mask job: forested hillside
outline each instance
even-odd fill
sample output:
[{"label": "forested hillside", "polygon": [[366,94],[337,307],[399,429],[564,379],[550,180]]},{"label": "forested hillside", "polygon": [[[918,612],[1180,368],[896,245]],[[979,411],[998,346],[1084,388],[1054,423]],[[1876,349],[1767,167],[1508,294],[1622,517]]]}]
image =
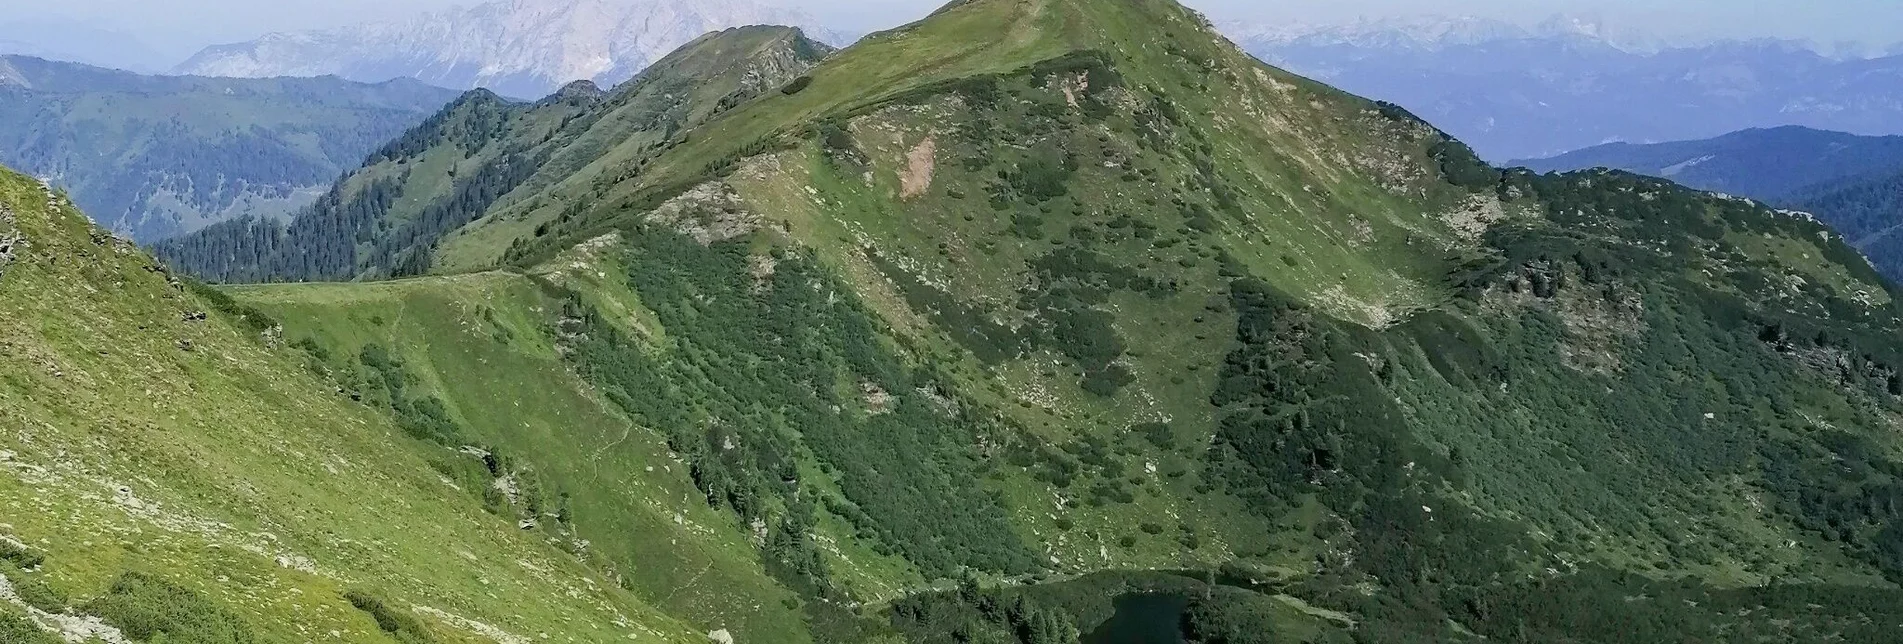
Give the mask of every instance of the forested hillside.
[{"label": "forested hillside", "polygon": [[1791,206],[1814,214],[1861,249],[1878,269],[1893,281],[1903,282],[1903,229],[1903,167],[1896,171],[1812,185],[1791,195],[1788,201]]},{"label": "forested hillside", "polygon": [[27,57],[0,57],[0,162],[71,190],[79,204],[104,227],[142,242],[152,242],[236,217],[281,218],[316,199],[325,184],[453,98],[455,93],[410,81],[367,85],[330,78],[290,79],[229,79],[149,76]]},{"label": "forested hillside", "polygon": [[[502,198],[392,262],[374,253],[394,225],[325,238],[356,246],[341,283],[228,285],[222,307],[269,330],[252,350],[297,367],[285,382],[403,432],[449,489],[466,492],[473,521],[502,520],[630,597],[722,642],[1422,642],[1897,641],[1903,619],[1903,465],[1894,428],[1903,420],[1903,306],[1856,249],[1808,218],[1627,173],[1499,171],[1415,116],[1260,64],[1172,0],[968,0],[824,58],[799,54],[735,93],[701,77],[660,128],[629,127],[641,90],[493,114],[473,95],[381,155],[413,168],[470,161],[457,133],[500,132],[488,141],[564,141]],[[736,42],[779,43],[753,52],[801,52],[792,31],[717,35],[675,55],[683,70]],[[412,222],[453,190],[390,191],[373,222]],[[594,136],[521,128],[523,114],[576,114]],[[375,164],[339,189],[361,195],[372,177],[419,179]],[[297,280],[311,275],[211,272],[224,281]]]},{"label": "forested hillside", "polygon": [[486,90],[474,90],[370,156],[365,165],[337,181],[325,195],[287,224],[270,218],[242,218],[156,246],[156,252],[171,265],[209,280],[229,282],[337,280],[426,274],[437,260],[437,245],[444,237],[478,219],[507,209],[538,209],[548,202],[521,198],[586,173],[631,173],[682,131],[741,102],[780,87],[832,50],[788,28],[750,27],[709,34],[656,63],[639,77],[608,94],[581,81],[536,104],[511,103]]},{"label": "forested hillside", "polygon": [[1903,280],[1903,243],[1894,235],[1903,225],[1903,152],[1903,137],[1867,137],[1799,128],[1743,131],[1711,140],[1645,145],[1611,144],[1552,158],[1521,163],[1540,171],[1566,171],[1605,166],[1669,179],[1693,188],[1717,191],[1756,199],[1780,207],[1812,213],[1864,252],[1880,271],[1893,280]]}]

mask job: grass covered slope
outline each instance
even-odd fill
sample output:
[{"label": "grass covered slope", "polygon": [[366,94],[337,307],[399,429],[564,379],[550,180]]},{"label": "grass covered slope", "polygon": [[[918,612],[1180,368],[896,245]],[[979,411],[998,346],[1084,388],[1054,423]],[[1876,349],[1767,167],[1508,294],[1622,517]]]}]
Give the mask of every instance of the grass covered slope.
[{"label": "grass covered slope", "polygon": [[[555,332],[563,302],[534,279],[509,273],[485,273],[368,284],[238,287],[229,291],[237,300],[283,321],[286,339],[311,353],[310,364],[368,403],[422,419],[429,416],[417,408],[436,400],[457,435],[433,439],[449,445],[482,445],[509,493],[485,492],[487,509],[510,520],[536,526],[533,533],[558,543],[654,605],[704,625],[703,631],[726,630],[753,641],[811,641],[799,612],[784,605],[795,597],[765,574],[749,536],[751,528],[709,507],[690,480],[689,467],[652,428],[640,426],[576,374],[564,357],[563,336]],[[383,377],[393,363],[403,375],[401,391],[393,395]]]},{"label": "grass covered slope", "polygon": [[[753,102],[689,135],[641,175],[623,183],[604,200],[577,199],[584,207],[553,228],[563,234],[514,255],[534,261],[735,169],[738,160],[779,149],[833,149],[858,162],[840,165],[838,174],[873,171],[868,190],[883,210],[940,210],[966,198],[994,204],[988,219],[1014,216],[1014,210],[1087,209],[1114,200],[1133,205],[1131,214],[1166,232],[1194,222],[1197,233],[1247,251],[1235,259],[1274,274],[1299,274],[1284,286],[1376,319],[1437,300],[1431,281],[1442,267],[1434,260],[1421,265],[1375,266],[1377,256],[1409,260],[1421,252],[1397,252],[1409,244],[1448,244],[1457,235],[1438,215],[1461,213],[1464,195],[1433,181],[1441,137],[1413,118],[1260,65],[1172,2],[1102,3],[1032,0],[971,2],[949,6],[926,21],[877,35],[829,60],[787,93]],[[882,140],[858,140],[861,125],[880,126]],[[1282,241],[1292,257],[1255,250]],[[1265,270],[1289,261],[1301,263],[1302,271]],[[1079,185],[1074,194],[1062,185],[1075,174]]]},{"label": "grass covered slope", "polygon": [[0,628],[17,628],[23,619],[73,632],[118,632],[141,641],[296,642],[335,637],[343,641],[527,642],[547,634],[557,641],[608,641],[631,637],[688,642],[700,639],[562,551],[483,510],[479,489],[460,486],[430,466],[432,461],[479,460],[405,437],[391,417],[357,404],[305,368],[300,354],[277,347],[272,324],[214,292],[181,286],[141,252],[93,227],[70,204],[26,177],[9,173],[0,178],[0,347],[9,367],[0,373],[0,532],[1,570],[21,600],[0,603]]},{"label": "grass covered slope", "polygon": [[149,76],[25,57],[0,57],[0,163],[43,177],[72,191],[79,204],[103,226],[145,244],[187,233],[224,220],[243,217],[278,219],[312,202],[330,180],[359,163],[377,146],[416,124],[454,97],[456,93],[406,80],[367,85],[334,78],[229,79]]}]

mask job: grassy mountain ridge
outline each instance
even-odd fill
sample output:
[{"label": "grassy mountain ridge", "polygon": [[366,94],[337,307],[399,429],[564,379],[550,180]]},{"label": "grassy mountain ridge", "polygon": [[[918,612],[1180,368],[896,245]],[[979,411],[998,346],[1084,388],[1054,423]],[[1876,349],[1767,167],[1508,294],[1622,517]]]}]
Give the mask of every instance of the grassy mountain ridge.
[{"label": "grassy mountain ridge", "polygon": [[510,103],[483,89],[469,93],[369,158],[365,166],[340,179],[325,198],[287,224],[254,220],[237,221],[155,247],[162,258],[188,272],[221,282],[337,280],[425,274],[435,262],[460,263],[438,248],[469,223],[485,218],[515,234],[527,235],[539,225],[533,218],[546,202],[522,200],[583,173],[625,172],[682,129],[751,97],[777,88],[831,50],[790,28],[747,27],[707,35],[657,63],[634,80],[605,95],[587,84],[576,85],[534,104]]},{"label": "grassy mountain ridge", "polygon": [[1901,324],[1895,293],[1845,241],[1806,218],[1617,171],[1548,175],[1496,170],[1418,118],[1263,66],[1216,36],[1199,16],[1163,0],[969,0],[856,46],[632,148],[513,193],[434,247],[429,267],[458,274],[384,283],[242,286],[221,291],[278,321],[311,370],[422,441],[483,444],[485,472],[510,480],[485,505],[569,549],[649,605],[740,641],[1068,642],[1142,628],[1158,641],[1435,641],[1884,640],[1894,622],[1903,533],[1893,528],[1903,476],[1892,428],[1903,411],[1903,359],[1887,341]]},{"label": "grassy mountain ridge", "polygon": [[[1117,104],[1128,118],[1167,122],[1227,111],[1220,99],[1182,93],[1154,96],[1165,89],[1220,92],[1247,111],[1190,141],[1158,140],[1157,146],[1194,145],[1198,157],[1181,162],[1208,162],[1211,171],[1195,175],[1213,191],[1235,182],[1222,196],[1261,195],[1271,201],[1247,205],[1287,212],[1312,205],[1361,222],[1334,221],[1324,244],[1290,244],[1303,253],[1329,248],[1338,256],[1323,259],[1316,272],[1365,262],[1375,249],[1349,249],[1361,226],[1419,229],[1423,236],[1453,237],[1446,224],[1420,215],[1408,192],[1437,188],[1423,176],[1442,137],[1411,117],[1393,119],[1394,111],[1256,64],[1175,3],[1141,2],[1107,9],[1076,2],[982,2],[950,6],[926,22],[870,38],[816,70],[807,91],[760,100],[708,125],[703,136],[694,137],[584,213],[564,219],[592,224],[548,243],[530,245],[518,256],[538,258],[597,231],[617,213],[633,217],[694,185],[733,169],[735,159],[791,145],[824,129],[890,106],[914,104],[1007,77],[1031,76],[1040,83],[1061,72],[1087,76],[1094,69],[1115,74],[1101,94],[1083,85],[1065,91],[1099,109]],[[1379,276],[1353,269],[1348,274],[1381,282],[1347,287],[1402,299],[1419,295],[1404,275]],[[1247,150],[1277,149],[1283,168],[1212,167],[1246,162]],[[1313,195],[1304,180],[1341,182],[1352,177],[1356,191]],[[1424,196],[1457,210],[1461,199],[1450,190]],[[1300,239],[1317,233],[1288,230],[1256,230],[1251,233]],[[1168,25],[1178,41],[1169,44],[1150,33],[1152,23]],[[1001,34],[980,40],[988,47],[969,47],[974,34]],[[1232,133],[1250,138],[1230,142],[1217,136]],[[1280,220],[1265,218],[1255,226],[1275,226]],[[1275,258],[1248,257],[1266,267]]]},{"label": "grassy mountain ridge", "polygon": [[7,57],[0,69],[0,114],[8,126],[0,129],[0,162],[46,177],[72,190],[82,205],[109,228],[145,243],[188,232],[225,219],[241,216],[278,217],[312,200],[317,188],[360,160],[372,149],[451,99],[453,93],[411,82],[356,84],[333,78],[244,80],[186,77],[155,77],[24,57]]},{"label": "grassy mountain ridge", "polygon": [[7,507],[1,573],[18,592],[0,604],[0,621],[14,627],[26,620],[82,633],[87,620],[140,641],[302,642],[325,632],[343,641],[384,642],[400,629],[412,642],[524,641],[548,632],[566,641],[598,641],[632,636],[687,642],[699,638],[585,569],[569,555],[482,511],[479,490],[490,482],[488,474],[453,481],[444,473],[482,468],[480,459],[407,437],[389,417],[352,402],[300,364],[300,354],[271,341],[271,322],[219,295],[172,279],[145,254],[89,225],[67,200],[24,176],[0,175],[0,215],[25,243],[8,243],[0,293],[6,312],[0,349],[10,366],[0,377],[0,502]]}]

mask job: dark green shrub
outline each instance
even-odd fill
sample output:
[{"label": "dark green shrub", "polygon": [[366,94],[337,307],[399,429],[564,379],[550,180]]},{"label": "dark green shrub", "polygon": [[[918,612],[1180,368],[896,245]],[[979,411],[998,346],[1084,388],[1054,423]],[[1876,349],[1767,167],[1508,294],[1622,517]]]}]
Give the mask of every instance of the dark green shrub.
[{"label": "dark green shrub", "polygon": [[0,540],[0,561],[8,562],[22,569],[36,568],[44,562],[44,556],[36,552],[7,540]]},{"label": "dark green shrub", "polygon": [[1134,426],[1131,430],[1142,436],[1149,442],[1157,447],[1166,449],[1172,447],[1174,441],[1174,437],[1170,427],[1164,423],[1145,423]]},{"label": "dark green shrub", "polygon": [[256,332],[262,332],[277,326],[277,322],[258,310],[241,304],[219,289],[192,278],[184,278],[182,281],[191,293],[203,301],[214,310],[234,318],[246,327]]},{"label": "dark green shrub", "polygon": [[391,606],[379,598],[358,590],[352,590],[345,593],[344,598],[359,610],[371,616],[381,630],[402,644],[426,644],[434,641],[433,637],[421,621],[408,612]]},{"label": "dark green shrub", "polygon": [[9,644],[63,644],[62,640],[45,632],[27,619],[10,615],[0,614],[0,642],[5,642]]},{"label": "dark green shrub", "polygon": [[148,642],[164,636],[169,641],[199,644],[250,644],[257,641],[249,626],[238,617],[225,611],[196,592],[152,575],[139,572],[127,572],[120,576],[106,594],[86,604],[82,611],[99,617],[134,639]]},{"label": "dark green shrub", "polygon": [[[21,573],[11,570],[6,566],[0,564],[0,571],[5,571],[7,579],[11,582],[17,597],[26,604],[40,610],[55,613],[61,612],[67,607],[68,599],[56,590],[47,585],[39,575]],[[0,638],[0,643],[9,641]]]}]

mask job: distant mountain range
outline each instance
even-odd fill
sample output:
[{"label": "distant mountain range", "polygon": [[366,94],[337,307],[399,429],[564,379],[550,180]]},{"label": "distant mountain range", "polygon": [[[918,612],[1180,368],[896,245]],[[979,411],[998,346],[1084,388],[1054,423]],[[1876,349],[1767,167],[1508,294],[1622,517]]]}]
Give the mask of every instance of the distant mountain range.
[{"label": "distant mountain range", "polygon": [[1496,161],[1547,156],[1614,141],[1649,142],[1697,139],[1749,128],[1795,125],[1870,135],[1903,133],[1903,58],[1860,47],[1825,47],[1785,40],[1721,41],[1676,40],[1616,29],[1594,21],[1562,17],[1532,27],[1476,18],[1424,18],[1365,22],[1342,26],[1225,26],[1249,51],[1268,62],[1369,97],[1398,103],[1473,145],[1482,156]]},{"label": "distant mountain range", "polygon": [[1647,145],[1617,144],[1598,146],[1550,158],[1515,162],[1539,171],[1560,172],[1602,167],[1667,178],[1691,187],[1747,197],[1815,214],[1864,252],[1881,273],[1903,283],[1903,160],[1903,136],[1868,137],[1796,127],[1740,131],[1711,139]]},{"label": "distant mountain range", "polygon": [[134,36],[123,31],[93,24],[35,17],[23,19],[0,18],[0,55],[18,55],[75,62],[91,65],[148,73],[165,71],[165,56]]},{"label": "distant mountain range", "polygon": [[144,242],[189,232],[214,222],[238,216],[279,217],[314,201],[332,179],[361,162],[371,151],[420,121],[454,97],[456,93],[407,79],[372,85],[332,78],[239,79],[152,76],[21,56],[0,56],[0,163],[40,176],[67,190],[102,226]]},{"label": "distant mountain range", "polygon": [[1539,171],[1569,171],[1602,166],[1671,179],[1687,186],[1770,201],[1786,200],[1818,186],[1903,168],[1903,136],[1870,137],[1792,126],[1744,130],[1709,139],[1643,145],[1619,143],[1596,146],[1549,158],[1512,162]]},{"label": "distant mountain range", "polygon": [[1258,23],[1234,21],[1221,25],[1224,32],[1233,39],[1256,46],[1317,46],[1344,45],[1372,48],[1419,50],[1435,50],[1464,45],[1477,45],[1506,40],[1541,39],[1587,39],[1632,52],[1653,53],[1666,49],[1702,44],[1695,41],[1668,38],[1652,33],[1614,27],[1597,18],[1560,14],[1531,26],[1496,19],[1468,16],[1422,15],[1371,18],[1335,24],[1290,22]]},{"label": "distant mountain range", "polygon": [[270,34],[254,41],[209,47],[175,68],[175,73],[237,77],[312,76],[329,74],[371,83],[405,76],[453,89],[487,88],[506,96],[537,99],[574,80],[590,80],[606,88],[624,82],[667,53],[707,33],[731,27],[764,24],[800,26],[824,40],[844,40],[837,33],[814,27],[812,19],[804,14],[744,0],[499,0],[470,7],[457,7],[396,22],[364,24],[320,31]]},{"label": "distant mountain range", "polygon": [[[1783,40],[1723,41],[1668,37],[1574,16],[1559,16],[1532,26],[1482,18],[1425,16],[1330,25],[1228,23],[1221,29],[1267,62],[1371,98],[1395,102],[1472,144],[1483,157],[1496,161],[1546,156],[1612,141],[1649,142],[1696,139],[1748,128],[1797,125],[1869,135],[1903,134],[1903,60],[1865,46],[1823,46]],[[852,38],[817,26],[809,16],[747,0],[498,0],[393,22],[270,35],[249,42],[209,47],[174,69],[176,73],[242,77],[335,75],[369,83],[405,76],[454,90],[484,87],[509,97],[538,98],[573,80],[589,80],[607,88],[627,80],[669,51],[711,30],[754,24],[793,25],[832,45],[844,45]]]}]

